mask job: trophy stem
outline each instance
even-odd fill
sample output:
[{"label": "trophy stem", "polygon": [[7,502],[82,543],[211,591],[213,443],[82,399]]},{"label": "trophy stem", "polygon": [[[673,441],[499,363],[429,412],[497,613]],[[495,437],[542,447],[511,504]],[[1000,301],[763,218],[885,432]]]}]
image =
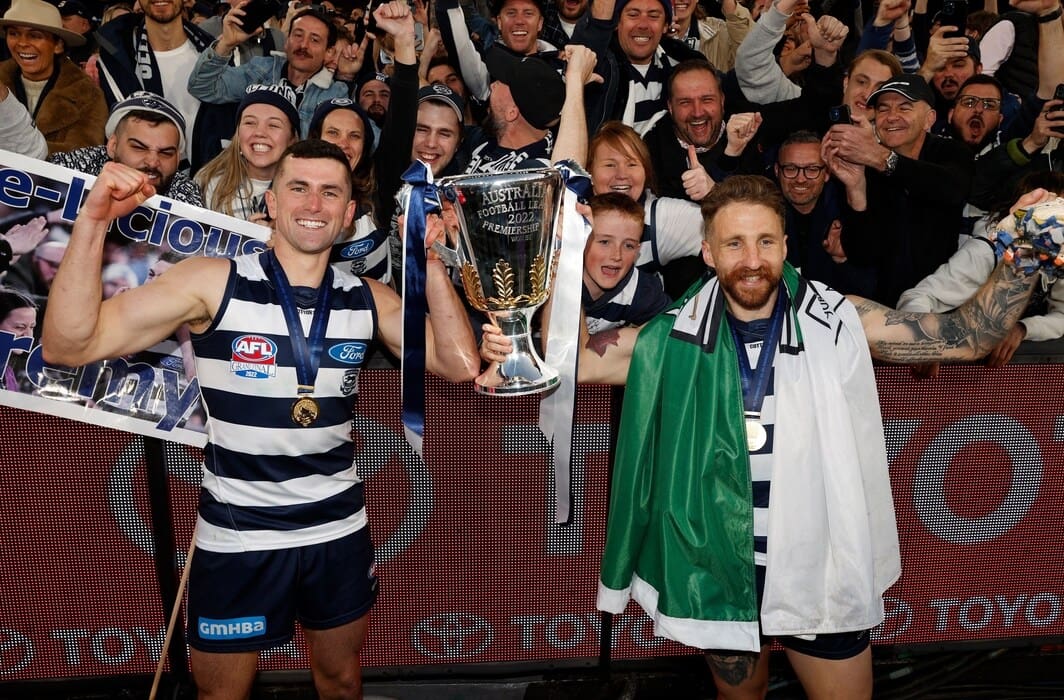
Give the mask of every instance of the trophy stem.
[{"label": "trophy stem", "polygon": [[495,311],[490,314],[493,321],[512,342],[513,349],[502,362],[493,362],[486,371],[475,380],[475,390],[483,394],[512,396],[542,392],[555,386],[559,380],[557,371],[547,366],[537,353],[530,332],[530,321],[534,309],[516,309],[512,311]]}]

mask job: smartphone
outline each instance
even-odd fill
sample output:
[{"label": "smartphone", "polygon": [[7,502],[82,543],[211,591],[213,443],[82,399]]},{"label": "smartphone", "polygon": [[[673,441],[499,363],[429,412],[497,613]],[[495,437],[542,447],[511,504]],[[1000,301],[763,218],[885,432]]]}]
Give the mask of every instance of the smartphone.
[{"label": "smartphone", "polygon": [[834,124],[846,124],[848,125],[853,123],[851,112],[848,105],[843,104],[835,107],[830,107],[828,115],[829,123]]},{"label": "smartphone", "polygon": [[276,16],[285,9],[285,5],[279,0],[252,0],[243,6],[244,15],[240,20],[242,28],[245,33],[252,34],[266,23],[269,18]]},{"label": "smartphone", "polygon": [[966,27],[968,12],[967,2],[964,0],[944,0],[942,10],[939,14],[939,22],[941,27],[947,25],[957,27],[957,31],[950,31],[943,36],[946,38],[956,38],[965,36],[964,32]]},{"label": "smartphone", "polygon": [[[1060,121],[1064,121],[1064,104],[1057,104],[1047,116],[1046,118],[1055,122]],[[1052,100],[1057,100],[1064,101],[1064,82],[1056,86]],[[1054,129],[1059,128],[1054,125]]]}]

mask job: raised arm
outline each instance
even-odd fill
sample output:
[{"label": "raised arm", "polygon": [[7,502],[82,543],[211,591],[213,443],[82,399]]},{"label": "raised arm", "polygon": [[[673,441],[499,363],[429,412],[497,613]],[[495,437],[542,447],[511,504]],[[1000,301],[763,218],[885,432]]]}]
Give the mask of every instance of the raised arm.
[{"label": "raised arm", "polygon": [[860,297],[851,297],[861,318],[872,356],[885,361],[911,364],[941,361],[970,361],[980,359],[993,350],[1006,335],[1025,309],[1038,275],[1028,277],[1017,274],[1011,266],[1001,264],[976,295],[954,312],[930,314],[899,311]]},{"label": "raised arm", "polygon": [[[426,264],[426,283],[425,294],[428,304],[426,335],[426,369],[453,382],[469,381],[479,373],[480,365],[475,339],[465,310],[443,262],[430,251]],[[378,312],[380,338],[394,355],[401,358],[403,318],[401,300],[393,290],[373,280],[366,280],[370,285]],[[442,233],[442,224],[437,217],[430,217],[425,239],[428,245]]]},{"label": "raised arm", "polygon": [[[1000,263],[975,295],[952,313],[923,313],[898,311],[860,297],[850,297],[858,311],[873,357],[883,360],[911,364],[944,361],[970,361],[984,357],[999,344],[1022,314],[1040,273],[1025,275],[1017,271],[1012,265]],[[1050,198],[1049,192],[1039,189],[1020,197],[1013,210],[1028,207]]]},{"label": "raised arm", "polygon": [[104,242],[111,221],[131,212],[155,192],[143,172],[109,161],[105,166],[88,195],[75,222],[66,253],[53,281],[43,325],[42,342],[45,360],[51,363],[74,366],[136,352],[165,339],[184,323],[189,323],[192,330],[201,330],[208,325],[223,293],[230,261],[216,258],[195,258],[183,261],[151,284],[135,288],[102,302],[101,266]]}]

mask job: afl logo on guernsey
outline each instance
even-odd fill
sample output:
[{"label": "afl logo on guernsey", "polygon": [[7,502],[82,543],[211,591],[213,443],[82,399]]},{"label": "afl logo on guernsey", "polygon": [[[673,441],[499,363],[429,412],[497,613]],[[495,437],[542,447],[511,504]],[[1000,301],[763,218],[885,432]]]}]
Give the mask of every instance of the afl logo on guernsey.
[{"label": "afl logo on guernsey", "polygon": [[274,377],[276,373],[276,362],[277,346],[273,341],[266,337],[255,335],[243,335],[234,340],[232,346],[231,371],[238,376],[253,379],[264,379]]},{"label": "afl logo on guernsey", "polygon": [[341,363],[358,365],[362,364],[365,358],[367,347],[366,343],[356,342],[348,342],[334,345],[328,349],[328,353],[331,358]]},{"label": "afl logo on guernsey", "polygon": [[374,249],[374,242],[371,240],[361,240],[346,246],[341,250],[341,256],[345,259],[351,259],[365,256]]}]

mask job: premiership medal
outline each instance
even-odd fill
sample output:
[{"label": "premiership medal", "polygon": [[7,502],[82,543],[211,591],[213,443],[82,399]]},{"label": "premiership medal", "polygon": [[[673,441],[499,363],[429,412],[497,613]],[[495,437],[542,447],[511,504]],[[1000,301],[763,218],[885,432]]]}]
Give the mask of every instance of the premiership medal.
[{"label": "premiership medal", "polygon": [[729,324],[736,351],[740,382],[743,398],[745,436],[748,452],[755,453],[766,447],[768,440],[768,433],[761,421],[761,413],[772,372],[773,361],[781,337],[783,321],[786,314],[787,297],[785,288],[781,282],[773,311],[764,334],[761,338],[761,348],[755,364],[751,366],[747,346],[733,322]]},{"label": "premiership medal", "polygon": [[307,396],[302,396],[293,403],[291,411],[291,415],[294,422],[302,427],[309,427],[317,418],[320,412],[320,408],[317,402],[314,398]]},{"label": "premiership medal", "polygon": [[318,370],[329,316],[333,281],[332,269],[328,267],[319,288],[310,327],[309,337],[305,336],[293,292],[286,275],[273,252],[269,251],[265,255],[267,276],[274,285],[287,326],[298,385],[296,399],[292,405],[290,415],[294,424],[301,427],[309,427],[318,419],[321,410],[319,404],[311,395],[314,390],[314,383]]},{"label": "premiership medal", "polygon": [[767,432],[764,426],[758,420],[748,417],[745,420],[745,424],[747,447],[750,452],[755,452],[763,448],[767,441]]}]

